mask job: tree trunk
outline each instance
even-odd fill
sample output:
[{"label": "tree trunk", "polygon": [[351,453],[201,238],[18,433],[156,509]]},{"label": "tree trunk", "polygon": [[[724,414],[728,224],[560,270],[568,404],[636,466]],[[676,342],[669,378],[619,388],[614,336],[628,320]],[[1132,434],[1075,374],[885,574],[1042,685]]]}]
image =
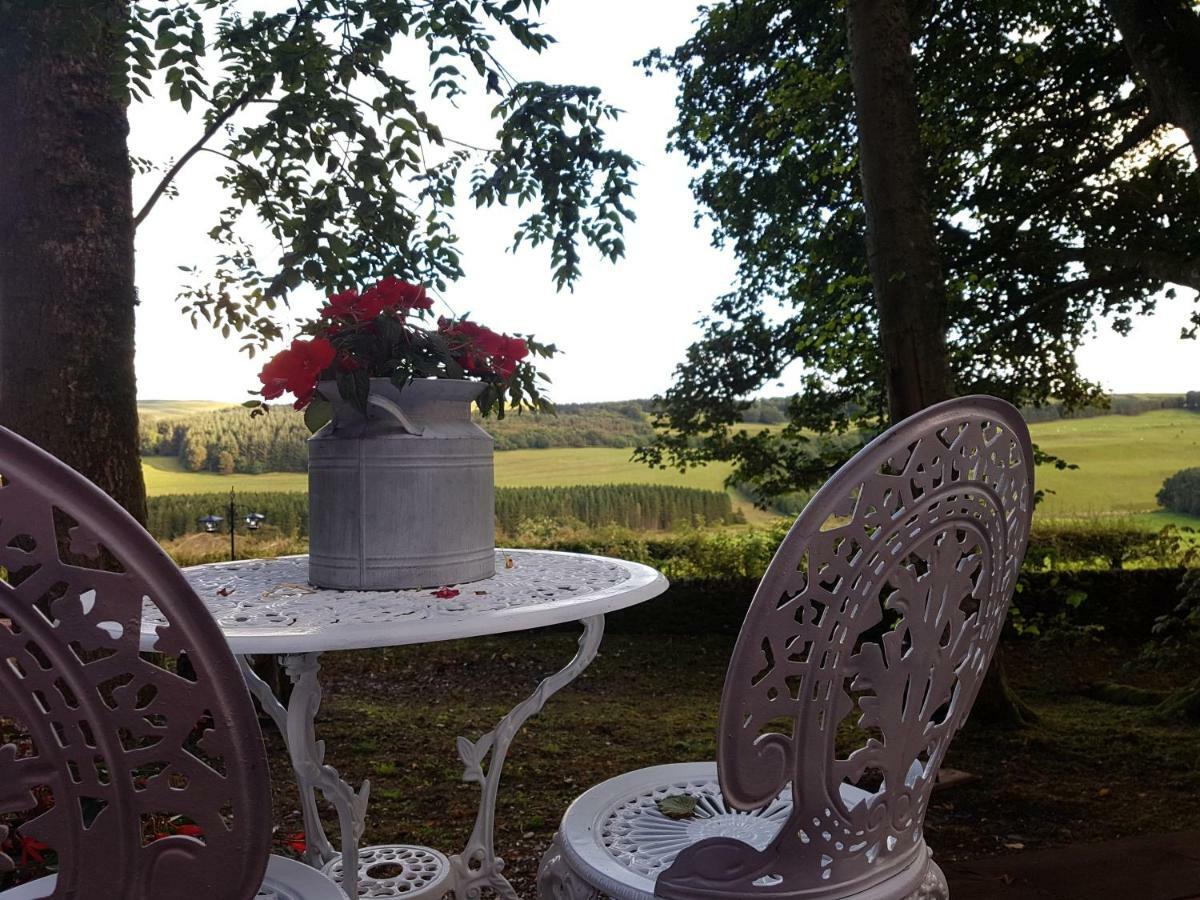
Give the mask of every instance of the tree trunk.
[{"label": "tree trunk", "polygon": [[1123,45],[1136,70],[1148,87],[1156,114],[1185,131],[1194,153],[1200,163],[1200,13],[1189,0],[1104,0],[1104,6],[1121,32]]},{"label": "tree trunk", "polygon": [[[860,166],[866,216],[868,261],[879,319],[879,338],[885,365],[890,417],[894,423],[955,395],[947,347],[947,298],[926,183],[911,50],[910,13],[906,0],[848,0],[847,25],[850,66],[854,90]],[[983,724],[1018,726],[1035,717],[1010,688],[998,646],[974,706],[974,717]]]},{"label": "tree trunk", "polygon": [[947,300],[926,186],[912,61],[908,10],[906,0],[850,0],[847,9],[848,43],[855,100],[861,174],[867,222],[867,252],[878,315],[891,418],[896,422],[926,407],[954,396],[946,344]]},{"label": "tree trunk", "polygon": [[120,25],[127,14],[126,0],[61,0],[55,3],[0,3],[0,243],[0,422],[43,447],[99,485],[139,520],[145,522],[145,489],[139,462],[134,350],[134,248],[127,110],[118,90],[123,54]]}]

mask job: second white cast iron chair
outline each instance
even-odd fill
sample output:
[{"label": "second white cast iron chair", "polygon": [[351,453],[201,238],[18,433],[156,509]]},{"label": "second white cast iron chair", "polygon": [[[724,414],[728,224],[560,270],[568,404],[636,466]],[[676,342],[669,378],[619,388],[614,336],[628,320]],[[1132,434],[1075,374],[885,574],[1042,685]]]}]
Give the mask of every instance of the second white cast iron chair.
[{"label": "second white cast iron chair", "polygon": [[[721,700],[716,761],[651,767],[615,777],[586,791],[569,808],[539,871],[539,900],[591,900],[595,898],[695,900],[946,900],[948,887],[923,838],[923,823],[934,782],[950,741],[967,717],[1000,636],[1026,547],[1033,505],[1033,460],[1027,427],[1014,407],[992,397],[970,397],[933,406],[888,430],[856,455],[810,501],[782,543],[756,592],[733,652]],[[660,799],[684,794],[696,801],[695,814],[674,820],[658,809]]]}]

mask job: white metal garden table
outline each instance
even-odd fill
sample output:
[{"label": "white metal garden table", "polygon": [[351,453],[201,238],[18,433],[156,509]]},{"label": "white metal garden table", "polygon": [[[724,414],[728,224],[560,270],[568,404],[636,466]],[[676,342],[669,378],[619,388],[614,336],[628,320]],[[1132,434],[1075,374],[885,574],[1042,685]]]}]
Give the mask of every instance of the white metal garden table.
[{"label": "white metal garden table", "polygon": [[[494,815],[499,782],[508,747],[523,723],[542,708],[550,696],[576,678],[594,659],[603,636],[604,614],[649,600],[666,590],[667,580],[651,567],[605,557],[547,551],[498,550],[495,577],[454,587],[460,593],[451,597],[428,589],[383,592],[322,590],[307,584],[307,556],[204,565],[183,570],[186,577],[216,618],[239,661],[250,688],[283,735],[299,786],[309,862],[334,876],[350,897],[440,898],[446,891],[474,900],[486,886],[506,898],[516,898],[494,849]],[[370,785],[366,780],[356,791],[324,759],[324,742],[316,738],[315,719],[321,701],[320,652],[400,646],[526,630],[574,621],[583,623],[577,654],[562,670],[547,678],[488,733],[477,740],[459,737],[456,745],[464,767],[463,779],[481,784],[481,800],[473,833],[462,852],[450,857],[430,848],[406,845],[358,846],[365,827]],[[278,655],[294,688],[286,708],[251,668],[250,656]],[[341,852],[334,849],[321,824],[315,797],[318,789],[338,812]],[[154,649],[156,610],[148,607],[143,618],[143,649]]]}]

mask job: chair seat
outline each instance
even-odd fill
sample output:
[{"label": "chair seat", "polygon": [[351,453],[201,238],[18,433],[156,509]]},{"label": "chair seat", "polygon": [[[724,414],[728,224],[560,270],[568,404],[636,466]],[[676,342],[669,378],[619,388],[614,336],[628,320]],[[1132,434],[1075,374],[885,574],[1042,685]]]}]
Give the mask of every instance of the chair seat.
[{"label": "chair seat", "polygon": [[[317,870],[298,861],[280,856],[272,856],[269,861],[265,879],[254,900],[346,900],[345,895],[335,883]],[[42,900],[51,896],[55,890],[57,877],[52,875],[0,893],[0,900]],[[127,900],[153,900],[153,898],[127,898]]]},{"label": "chair seat", "polygon": [[272,855],[269,861],[265,879],[255,900],[346,900],[344,892],[334,881],[316,869],[296,860]]},{"label": "chair seat", "polygon": [[[558,832],[563,854],[573,870],[605,894],[616,897],[643,897],[652,895],[658,875],[669,867],[684,848],[707,838],[724,837],[738,839],[760,850],[768,846],[791,814],[792,803],[789,788],[765,807],[747,813],[727,806],[719,785],[715,761],[649,767],[614,777],[586,791],[569,806]],[[698,799],[695,816],[675,821],[659,811],[656,803],[667,796],[684,793]],[[851,785],[842,785],[843,800],[852,807],[872,795]]]}]

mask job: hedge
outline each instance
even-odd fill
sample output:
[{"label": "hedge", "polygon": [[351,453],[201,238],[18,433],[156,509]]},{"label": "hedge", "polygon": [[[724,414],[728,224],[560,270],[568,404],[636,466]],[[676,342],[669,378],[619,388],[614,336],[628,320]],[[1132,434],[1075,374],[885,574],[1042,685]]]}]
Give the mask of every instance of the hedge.
[{"label": "hedge", "polygon": [[[639,531],[653,531],[685,526],[732,523],[742,519],[733,508],[729,495],[723,492],[657,485],[630,484],[539,488],[497,488],[496,493],[496,524],[501,531],[514,534],[527,521],[571,522],[575,527],[618,526]],[[210,514],[226,516],[230,495],[222,493],[160,495],[148,499],[148,531],[163,541],[199,530],[197,518]],[[308,536],[308,510],[306,493],[250,492],[236,494],[238,516],[253,512],[265,514],[267,523],[285,535]]]},{"label": "hedge", "polygon": [[[1178,601],[1178,589],[1184,570],[1177,568],[1062,572],[1023,572],[1013,604],[1025,622],[1056,622],[1061,626],[1101,626],[1105,640],[1130,646],[1149,639],[1155,619],[1170,612]],[[729,578],[682,579],[673,582],[666,593],[655,599],[608,616],[607,631],[653,634],[737,634],[757,585],[757,578]]]}]

